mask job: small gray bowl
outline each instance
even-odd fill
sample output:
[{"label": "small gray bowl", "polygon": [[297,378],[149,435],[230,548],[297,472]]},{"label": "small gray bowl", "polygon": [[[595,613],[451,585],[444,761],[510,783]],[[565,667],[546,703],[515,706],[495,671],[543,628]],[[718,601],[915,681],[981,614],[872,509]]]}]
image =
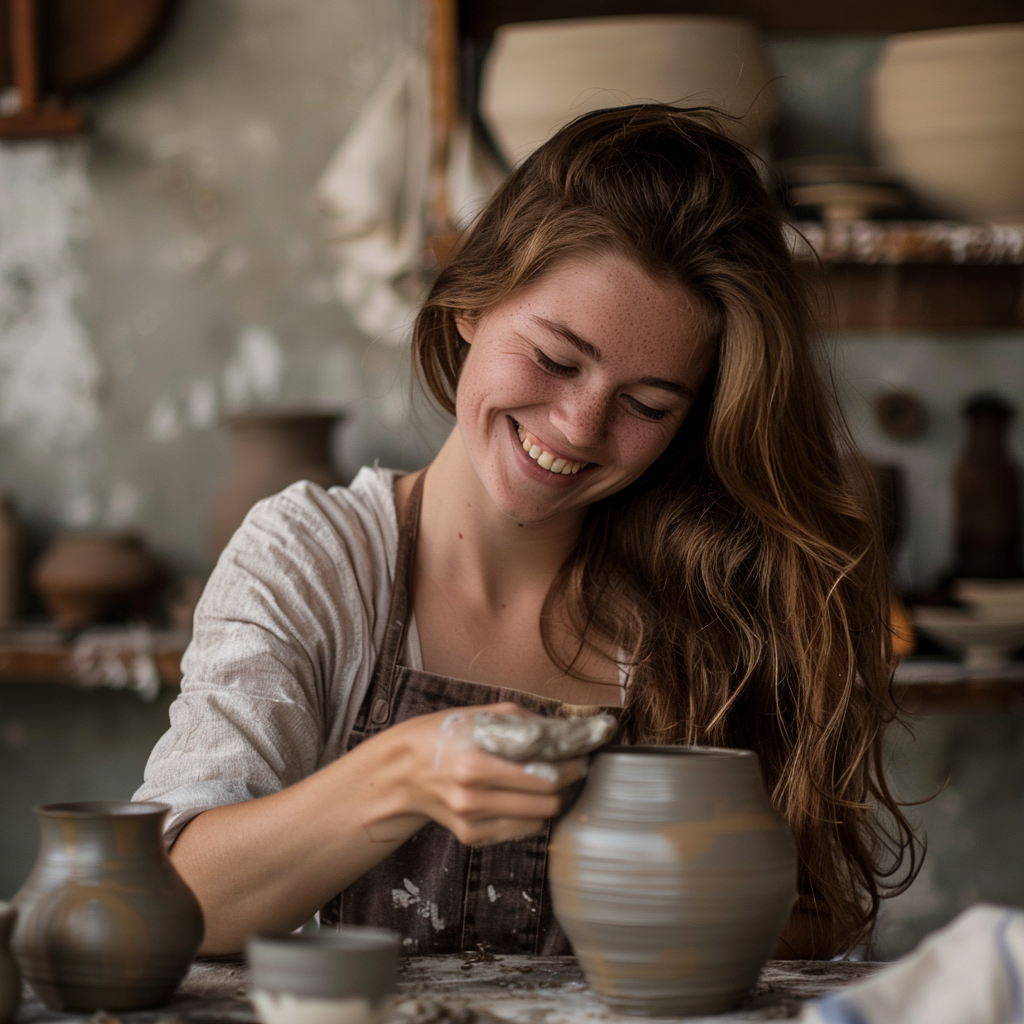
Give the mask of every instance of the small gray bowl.
[{"label": "small gray bowl", "polygon": [[337,931],[310,935],[257,935],[248,940],[247,950],[251,973],[252,998],[257,1014],[265,1024],[302,1024],[331,1020],[341,1024],[367,1024],[379,1019],[386,1000],[396,989],[401,938],[393,932],[369,927],[345,927]]}]

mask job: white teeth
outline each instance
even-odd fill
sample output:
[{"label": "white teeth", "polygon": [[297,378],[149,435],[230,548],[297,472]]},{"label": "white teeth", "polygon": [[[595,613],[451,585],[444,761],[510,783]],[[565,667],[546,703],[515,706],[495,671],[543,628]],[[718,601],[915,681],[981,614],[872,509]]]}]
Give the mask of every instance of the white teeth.
[{"label": "white teeth", "polygon": [[587,463],[572,461],[557,457],[546,451],[527,437],[521,435],[526,432],[520,426],[519,430],[524,451],[543,468],[557,475],[573,475],[578,473]]}]

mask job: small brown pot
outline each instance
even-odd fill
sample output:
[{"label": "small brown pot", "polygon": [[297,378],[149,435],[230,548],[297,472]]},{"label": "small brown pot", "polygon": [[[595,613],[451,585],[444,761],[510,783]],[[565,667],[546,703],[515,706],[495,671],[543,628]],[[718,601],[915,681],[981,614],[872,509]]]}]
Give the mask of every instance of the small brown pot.
[{"label": "small brown pot", "polygon": [[235,459],[228,476],[214,500],[209,521],[210,552],[217,557],[255,503],[280,491],[299,480],[309,480],[326,488],[343,482],[330,457],[330,439],[334,426],[344,417],[341,411],[314,412],[309,411],[279,410],[238,414],[226,418],[225,422],[231,432]]},{"label": "small brown pot", "polygon": [[41,848],[30,876],[11,902],[19,909],[12,947],[28,984],[48,1008],[61,1011],[131,1011],[163,1005],[171,997],[200,945],[203,933],[202,913],[194,895],[173,867],[163,846],[161,826],[168,809],[164,804],[109,801],[59,804],[36,807],[42,834]]},{"label": "small brown pot", "polygon": [[140,611],[161,580],[161,568],[155,557],[137,536],[121,533],[83,533],[60,535],[50,546],[36,565],[33,578],[57,624],[66,629],[84,628],[121,605],[126,612]]}]

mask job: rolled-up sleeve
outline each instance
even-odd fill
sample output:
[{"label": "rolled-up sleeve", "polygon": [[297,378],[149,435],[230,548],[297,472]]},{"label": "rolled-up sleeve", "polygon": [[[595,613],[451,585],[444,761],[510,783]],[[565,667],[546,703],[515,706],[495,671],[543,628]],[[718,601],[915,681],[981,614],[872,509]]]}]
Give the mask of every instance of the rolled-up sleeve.
[{"label": "rolled-up sleeve", "polygon": [[191,819],[206,809],[265,796],[304,778],[341,753],[342,722],[350,715],[349,703],[364,690],[374,656],[374,621],[381,601],[380,580],[388,578],[384,545],[368,542],[363,524],[348,518],[324,490],[305,483],[257,504],[220,558],[196,610],[193,638],[183,660],[182,691],[170,708],[170,727],[152,751],[136,800],[156,800],[171,805],[164,834],[169,845]]}]

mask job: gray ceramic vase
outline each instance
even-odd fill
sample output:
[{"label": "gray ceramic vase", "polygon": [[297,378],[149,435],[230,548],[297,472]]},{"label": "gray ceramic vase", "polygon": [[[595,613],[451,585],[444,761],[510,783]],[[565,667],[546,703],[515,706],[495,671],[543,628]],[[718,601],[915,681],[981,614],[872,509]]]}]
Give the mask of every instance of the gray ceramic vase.
[{"label": "gray ceramic vase", "polygon": [[556,829],[550,847],[550,882],[555,914],[569,938],[593,989],[612,1010],[649,1017],[721,1013],[733,1009],[753,986],[765,961],[770,957],[796,897],[796,854],[789,828],[768,800],[755,753],[706,747],[615,747],[597,754],[581,798]]},{"label": "gray ceramic vase", "polygon": [[10,939],[17,912],[15,908],[6,902],[0,901],[0,1024],[7,1024],[13,1015],[20,1001],[21,981],[17,965],[10,949]]},{"label": "gray ceramic vase", "polygon": [[49,1008],[62,1011],[123,1011],[150,1008],[166,1003],[183,977],[203,938],[203,918],[197,900],[169,861],[162,839],[162,823],[168,809],[164,804],[109,801],[59,804],[36,807],[42,834],[41,848],[31,874],[12,901],[19,911],[12,947],[30,987]]}]

